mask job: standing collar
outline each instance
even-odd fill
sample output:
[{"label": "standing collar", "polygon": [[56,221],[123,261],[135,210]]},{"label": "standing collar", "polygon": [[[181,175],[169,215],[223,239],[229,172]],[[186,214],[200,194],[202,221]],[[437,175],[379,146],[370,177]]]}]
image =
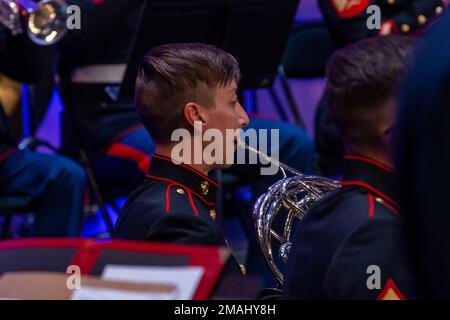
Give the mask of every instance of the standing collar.
[{"label": "standing collar", "polygon": [[341,183],[342,186],[355,186],[362,187],[391,204],[398,208],[398,205],[396,199],[394,184],[394,170],[386,165],[382,164],[377,161],[363,156],[355,155],[346,155],[345,159],[343,180]]},{"label": "standing collar", "polygon": [[216,181],[210,178],[199,171],[185,164],[174,164],[171,159],[165,156],[157,154],[153,154],[150,165],[149,174],[146,176],[151,179],[161,180],[176,184],[186,188],[206,203],[210,204],[216,202],[216,191],[220,186]]}]

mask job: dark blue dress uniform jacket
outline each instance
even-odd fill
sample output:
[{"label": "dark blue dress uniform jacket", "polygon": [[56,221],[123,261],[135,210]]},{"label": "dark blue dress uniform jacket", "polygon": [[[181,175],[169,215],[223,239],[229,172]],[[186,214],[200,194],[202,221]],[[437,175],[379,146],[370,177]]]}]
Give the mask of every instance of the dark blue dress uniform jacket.
[{"label": "dark blue dress uniform jacket", "polygon": [[[393,175],[390,169],[370,159],[358,156],[347,156],[342,188],[329,194],[310,210],[306,218],[299,224],[286,268],[285,297],[291,299],[398,299],[416,298],[413,275],[407,250],[403,220],[399,213],[393,190]],[[374,267],[378,269],[379,284],[370,276],[375,275]]]},{"label": "dark blue dress uniform jacket", "polygon": [[216,214],[215,209],[215,197],[216,191],[219,186],[217,182],[188,166],[173,164],[170,158],[155,154],[152,158],[149,173],[146,179],[140,187],[130,195],[122,211],[115,227],[114,237],[132,240],[143,240],[169,242],[183,244],[191,244],[225,246],[226,242],[222,233],[215,221]]},{"label": "dark blue dress uniform jacket", "polygon": [[420,276],[420,289],[425,299],[450,299],[450,205],[449,201],[450,183],[450,70],[450,9],[443,18],[427,35],[422,44],[405,82],[405,87],[401,95],[396,148],[397,168],[399,188],[399,198],[408,228],[414,261]]},{"label": "dark blue dress uniform jacket", "polygon": [[[447,4],[445,0],[318,0],[325,21],[328,26],[330,31],[338,46],[343,46],[370,36],[381,34],[401,34],[405,35],[412,34],[425,27],[427,27],[434,21],[436,17],[440,16]],[[376,29],[370,30],[367,26],[367,22],[370,15],[367,11],[367,8],[372,5],[376,5],[380,8],[381,14],[381,29]]]},{"label": "dark blue dress uniform jacket", "polygon": [[[427,30],[438,21],[448,1],[438,0],[318,0],[324,19],[336,47],[341,47],[365,38],[382,34],[416,35]],[[323,175],[335,177],[341,176],[343,168],[343,157],[346,151],[334,123],[331,119],[323,98],[317,108],[315,119],[315,141],[319,167]],[[370,16],[366,11],[370,5],[378,5],[381,11],[381,29],[370,30],[367,26],[367,22]]]}]

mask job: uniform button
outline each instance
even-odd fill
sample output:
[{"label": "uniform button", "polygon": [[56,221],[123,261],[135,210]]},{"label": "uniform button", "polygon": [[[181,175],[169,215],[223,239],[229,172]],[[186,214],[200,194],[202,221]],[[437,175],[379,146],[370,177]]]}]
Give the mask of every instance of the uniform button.
[{"label": "uniform button", "polygon": [[243,264],[239,264],[240,269],[242,274],[245,275],[246,273],[246,269],[244,265]]},{"label": "uniform button", "polygon": [[207,181],[202,181],[200,185],[201,191],[203,195],[207,195],[209,191],[209,182]]},{"label": "uniform button", "polygon": [[407,24],[402,24],[401,27],[401,31],[404,33],[409,33],[411,29],[411,27]]},{"label": "uniform button", "polygon": [[213,209],[211,209],[209,213],[211,217],[215,220],[216,218],[216,211]]},{"label": "uniform button", "polygon": [[376,196],[375,201],[381,204],[385,203],[384,202],[384,200],[382,198],[378,197],[377,198]]},{"label": "uniform button", "polygon": [[436,15],[440,15],[443,11],[443,7],[441,6],[437,6],[439,7],[436,7],[435,11]]},{"label": "uniform button", "polygon": [[419,15],[418,17],[418,21],[419,25],[423,25],[426,24],[427,20],[427,18],[423,15]]},{"label": "uniform button", "polygon": [[178,194],[183,195],[185,194],[185,190],[181,188],[177,188],[176,191]]}]

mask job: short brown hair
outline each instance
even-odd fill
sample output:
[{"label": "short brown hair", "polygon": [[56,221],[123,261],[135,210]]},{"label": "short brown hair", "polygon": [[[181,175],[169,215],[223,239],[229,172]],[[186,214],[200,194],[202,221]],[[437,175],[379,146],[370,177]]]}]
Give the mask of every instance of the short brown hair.
[{"label": "short brown hair", "polygon": [[327,82],[325,90],[325,97],[332,117],[336,124],[345,144],[365,148],[376,149],[380,147],[379,121],[381,113],[386,102],[395,97],[396,91],[405,72],[411,55],[414,41],[411,37],[399,36],[381,36],[362,40],[337,51],[330,59],[327,66]]},{"label": "short brown hair", "polygon": [[235,58],[221,49],[211,45],[195,43],[184,44],[167,44],[151,49],[143,59],[138,71],[135,90],[135,101],[139,117],[155,142],[159,144],[165,144],[170,142],[172,132],[183,125],[183,109],[187,102],[196,102],[208,107],[212,106],[214,97],[211,90],[219,85],[227,85],[234,80],[239,81],[240,77],[239,67]]}]

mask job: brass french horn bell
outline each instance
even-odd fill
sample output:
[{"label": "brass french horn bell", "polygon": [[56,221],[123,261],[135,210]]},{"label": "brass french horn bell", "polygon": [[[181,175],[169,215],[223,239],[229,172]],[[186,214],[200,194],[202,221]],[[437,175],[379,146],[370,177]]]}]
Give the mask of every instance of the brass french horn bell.
[{"label": "brass french horn bell", "polygon": [[32,41],[40,45],[50,45],[55,43],[61,39],[67,31],[66,23],[67,17],[66,9],[67,5],[63,2],[59,0],[44,0],[37,3],[30,0],[0,0],[0,23],[10,31],[13,36],[22,34],[25,30]]},{"label": "brass french horn bell", "polygon": [[[238,146],[257,154],[279,167],[284,177],[271,186],[266,193],[262,194],[257,200],[253,208],[253,216],[255,224],[258,242],[267,263],[280,285],[283,285],[284,279],[282,271],[283,267],[278,265],[274,257],[273,247],[276,241],[280,244],[278,252],[282,264],[287,262],[288,257],[292,242],[292,230],[293,224],[296,218],[302,220],[307,214],[310,207],[328,193],[340,187],[338,183],[328,178],[311,175],[306,175],[251,147],[239,140]],[[288,211],[282,233],[277,233],[272,226],[277,217],[281,216],[282,209]],[[288,176],[288,171],[293,176]]]}]

